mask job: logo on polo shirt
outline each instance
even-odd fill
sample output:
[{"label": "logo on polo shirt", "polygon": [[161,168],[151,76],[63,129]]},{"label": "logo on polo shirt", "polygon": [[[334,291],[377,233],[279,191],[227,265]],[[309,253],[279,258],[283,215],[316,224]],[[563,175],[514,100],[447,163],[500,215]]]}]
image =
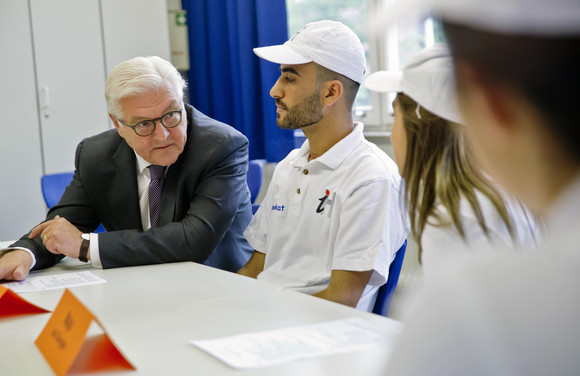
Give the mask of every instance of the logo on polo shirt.
[{"label": "logo on polo shirt", "polygon": [[330,194],[331,194],[329,190],[327,188],[325,191],[325,195],[317,200],[321,201],[320,202],[316,210],[316,213],[321,213],[326,210],[324,208],[328,207],[327,213],[329,217],[330,216],[330,212],[333,204],[336,193],[332,193],[332,199],[329,199]]},{"label": "logo on polo shirt", "polygon": [[274,204],[273,206],[272,204],[272,209],[270,210],[274,211],[283,212],[285,208],[285,206],[284,205],[280,205]]}]

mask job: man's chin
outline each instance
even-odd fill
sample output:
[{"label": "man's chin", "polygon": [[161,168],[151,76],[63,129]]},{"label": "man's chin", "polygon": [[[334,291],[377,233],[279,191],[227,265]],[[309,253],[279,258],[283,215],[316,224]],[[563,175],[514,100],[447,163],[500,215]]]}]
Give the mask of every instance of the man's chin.
[{"label": "man's chin", "polygon": [[287,122],[277,122],[278,127],[281,129],[298,130],[302,130],[306,128],[308,128],[316,124],[318,123],[314,123],[304,124],[297,126],[295,124],[291,124]]},{"label": "man's chin", "polygon": [[283,124],[277,123],[279,128],[282,129],[290,129],[288,130],[300,129],[298,128],[293,127],[290,125],[285,123]]},{"label": "man's chin", "polygon": [[155,155],[155,152],[151,157],[152,160],[148,162],[153,164],[163,166],[167,166],[172,164],[176,162],[179,157],[181,153],[178,153],[173,150],[169,151],[168,151],[162,155]]},{"label": "man's chin", "polygon": [[287,122],[281,121],[280,117],[278,117],[276,122],[278,127],[282,129],[290,129],[289,126],[289,124]]}]

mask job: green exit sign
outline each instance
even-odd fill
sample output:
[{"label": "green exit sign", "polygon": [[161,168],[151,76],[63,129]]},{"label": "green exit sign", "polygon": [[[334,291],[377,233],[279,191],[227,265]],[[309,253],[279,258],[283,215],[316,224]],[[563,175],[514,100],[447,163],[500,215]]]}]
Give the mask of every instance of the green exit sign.
[{"label": "green exit sign", "polygon": [[184,11],[182,14],[181,12],[175,14],[175,24],[178,26],[186,26],[187,24],[187,17]]}]

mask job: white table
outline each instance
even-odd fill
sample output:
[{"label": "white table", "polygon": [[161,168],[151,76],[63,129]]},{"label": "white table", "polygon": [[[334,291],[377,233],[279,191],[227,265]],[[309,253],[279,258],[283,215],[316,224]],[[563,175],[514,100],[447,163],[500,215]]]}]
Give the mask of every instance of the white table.
[{"label": "white table", "polygon": [[[293,362],[265,368],[243,371],[233,369],[187,342],[194,339],[205,339],[328,321],[352,317],[363,317],[373,322],[378,332],[389,333],[400,323],[386,318],[292,291],[282,291],[270,284],[190,262],[101,270],[71,259],[49,269],[31,275],[45,275],[75,271],[89,270],[108,281],[104,284],[77,287],[70,289],[94,314],[104,326],[113,341],[138,370],[102,374],[104,375],[277,375],[384,375],[387,356],[392,347],[393,338],[386,337],[385,341],[372,349]],[[49,313],[0,319],[0,375],[51,375],[52,371],[34,343],[49,318]],[[22,293],[23,298],[46,309],[54,310],[64,290],[52,290],[41,292]]]}]

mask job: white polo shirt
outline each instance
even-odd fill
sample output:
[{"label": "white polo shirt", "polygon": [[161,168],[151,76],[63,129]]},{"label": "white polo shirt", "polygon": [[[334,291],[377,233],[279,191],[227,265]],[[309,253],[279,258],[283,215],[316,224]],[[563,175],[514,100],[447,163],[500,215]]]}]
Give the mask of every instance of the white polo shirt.
[{"label": "white polo shirt", "polygon": [[[488,232],[486,235],[479,223],[476,215],[467,199],[462,197],[459,206],[460,219],[462,223],[465,237],[462,237],[454,225],[442,226],[428,222],[425,226],[421,239],[423,250],[421,259],[425,279],[431,279],[436,274],[441,273],[444,265],[452,259],[460,257],[471,257],[474,252],[482,250],[489,251],[495,249],[513,248],[519,251],[537,251],[537,241],[539,237],[539,230],[535,220],[531,213],[516,200],[497,186],[498,191],[503,198],[506,206],[506,210],[514,230],[514,236],[513,240],[506,225],[499,213],[489,198],[477,190],[476,193]],[[437,204],[436,209],[448,223],[452,223],[445,207],[441,204]]]},{"label": "white polo shirt", "polygon": [[401,202],[401,179],[396,165],[384,152],[363,137],[363,123],[356,123],[353,131],[320,157],[309,162],[309,141],[305,141],[301,148],[293,151],[277,165],[265,198],[244,234],[250,244],[258,251],[266,254],[264,270],[258,277],[276,284],[284,288],[315,294],[328,286],[332,270],[364,271],[374,270],[368,285],[359,302],[358,308],[371,310],[379,287],[386,282],[389,266],[396,252],[405,240],[408,230],[407,220]]}]

